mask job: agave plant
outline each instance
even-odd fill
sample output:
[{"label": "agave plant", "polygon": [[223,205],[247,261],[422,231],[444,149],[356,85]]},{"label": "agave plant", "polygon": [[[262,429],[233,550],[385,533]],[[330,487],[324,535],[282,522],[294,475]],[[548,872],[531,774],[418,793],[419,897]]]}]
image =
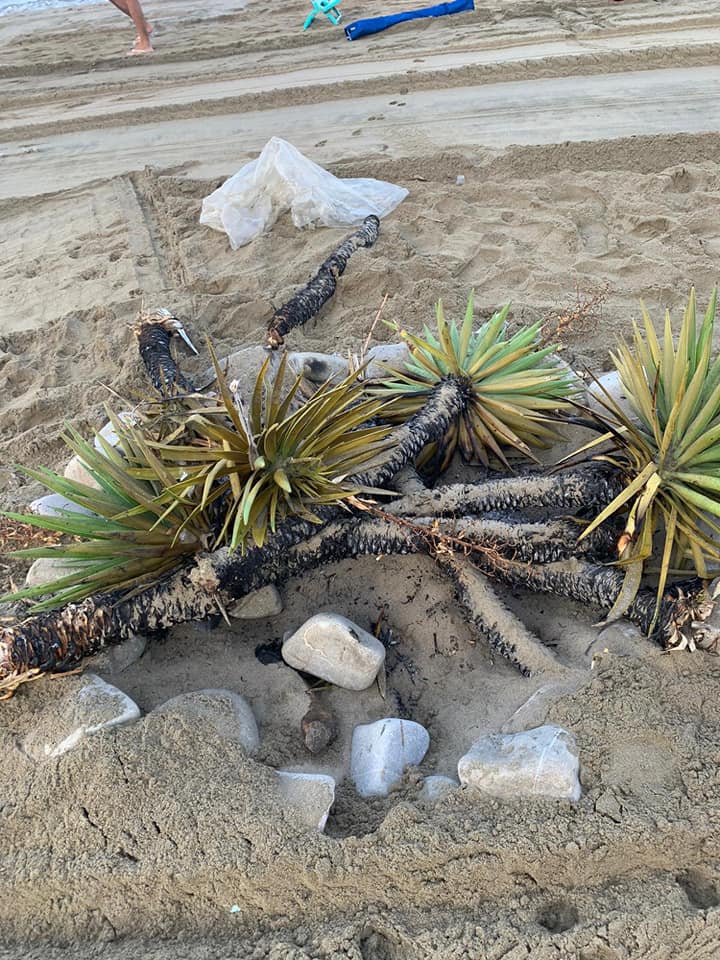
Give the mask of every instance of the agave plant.
[{"label": "agave plant", "polygon": [[165,464],[181,464],[184,476],[169,487],[165,494],[168,503],[178,497],[182,503],[194,495],[199,512],[219,507],[222,517],[215,543],[228,543],[231,549],[244,546],[249,536],[260,547],[282,518],[293,516],[320,523],[316,510],[320,505],[341,504],[363,491],[361,487],[347,479],[380,459],[390,445],[390,425],[362,426],[381,412],[382,402],[364,397],[356,372],[337,385],[323,384],[309,400],[299,405],[300,375],[287,390],[285,386],[287,355],[283,355],[274,378],[268,376],[272,357],[265,360],[247,408],[234,383],[228,383],[213,353],[219,392],[216,405],[199,407],[186,418],[186,442],[168,444],[166,440],[149,443]]},{"label": "agave plant", "polygon": [[558,438],[557,431],[543,415],[544,411],[563,409],[572,390],[572,374],[548,359],[556,350],[555,346],[540,347],[540,321],[509,336],[507,329],[508,304],[477,330],[473,330],[474,303],[471,294],[462,325],[446,322],[441,300],[436,306],[437,336],[425,325],[422,339],[390,323],[409,347],[410,359],[403,368],[388,368],[388,378],[370,390],[371,394],[391,401],[383,415],[393,422],[404,421],[421,409],[434,387],[447,376],[461,377],[469,387],[470,399],[463,413],[439,442],[426,446],[418,459],[418,466],[442,473],[458,447],[466,462],[480,462],[488,466],[492,458],[509,468],[508,456],[514,453],[536,461],[531,448],[547,448]]},{"label": "agave plant", "polygon": [[62,438],[79,457],[99,488],[66,478],[44,468],[36,469],[21,468],[25,473],[88,512],[60,510],[58,516],[30,516],[8,513],[4,515],[41,528],[57,531],[71,538],[70,542],[15,551],[12,556],[61,559],[69,565],[67,575],[45,584],[0,597],[0,601],[46,597],[33,607],[39,611],[82,599],[90,594],[111,591],[130,592],[135,588],[148,586],[186,557],[208,546],[210,530],[205,514],[186,501],[174,500],[169,509],[162,499],[163,490],[174,479],[148,445],[139,427],[110,416],[119,439],[119,449],[113,446],[99,433],[96,438],[101,447],[101,453],[68,425]]},{"label": "agave plant", "polygon": [[720,370],[720,358],[711,359],[717,293],[715,289],[698,330],[695,293],[692,289],[675,346],[670,317],[666,311],[663,338],[659,341],[645,306],[641,304],[645,336],[634,322],[632,348],[623,341],[612,358],[633,411],[626,414],[604,389],[598,398],[603,412],[584,411],[603,434],[577,453],[603,446],[604,450],[592,459],[606,461],[621,472],[626,482],[624,490],[586,527],[583,537],[620,512],[626,513],[625,526],[617,545],[618,559],[626,568],[625,586],[610,616],[621,616],[638,590],[646,561],[652,556],[656,535],[663,537],[657,590],[660,602],[669,574],[692,568],[704,579],[720,561]]}]

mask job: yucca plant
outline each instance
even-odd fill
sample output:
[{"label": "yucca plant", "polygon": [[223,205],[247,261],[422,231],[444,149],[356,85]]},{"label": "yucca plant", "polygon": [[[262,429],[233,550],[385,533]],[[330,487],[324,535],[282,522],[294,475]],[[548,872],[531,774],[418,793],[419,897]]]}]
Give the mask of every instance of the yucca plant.
[{"label": "yucca plant", "polygon": [[319,506],[345,503],[364,489],[348,479],[378,460],[390,446],[390,425],[362,426],[381,413],[383,402],[366,398],[356,372],[337,385],[323,384],[309,400],[298,406],[301,375],[287,389],[285,385],[287,355],[283,355],[274,378],[268,376],[272,357],[268,357],[259,374],[248,406],[238,394],[236,384],[228,383],[213,353],[219,391],[216,405],[197,408],[186,420],[187,442],[183,443],[154,442],[150,445],[166,464],[179,463],[185,476],[167,489],[167,499],[195,497],[198,510],[206,511],[218,506],[223,518],[214,543],[228,543],[231,549],[244,546],[249,536],[260,547],[283,518],[293,516],[320,523],[316,511]]},{"label": "yucca plant", "polygon": [[557,348],[540,344],[541,321],[509,335],[507,327],[508,304],[477,330],[473,330],[474,303],[471,294],[462,325],[446,322],[442,302],[437,303],[437,335],[425,325],[423,337],[415,336],[390,323],[409,347],[410,359],[403,367],[388,368],[388,378],[370,388],[370,394],[391,401],[383,415],[393,422],[403,422],[421,409],[434,387],[445,378],[456,377],[467,383],[470,396],[465,409],[440,440],[425,447],[418,459],[418,466],[433,472],[444,472],[458,447],[464,460],[488,465],[493,459],[508,468],[511,454],[536,460],[531,448],[548,448],[558,437],[557,430],[542,414],[566,407],[566,398],[572,393],[572,373],[548,360]]},{"label": "yucca plant", "polygon": [[602,412],[584,410],[602,435],[576,453],[603,447],[592,459],[607,462],[620,471],[627,485],[587,527],[583,537],[620,512],[626,515],[624,529],[617,544],[618,562],[626,567],[625,585],[610,616],[621,616],[638,591],[647,560],[653,555],[656,538],[662,538],[657,591],[659,605],[669,574],[694,569],[700,577],[707,578],[720,561],[720,366],[720,357],[712,360],[712,344],[717,296],[715,289],[699,329],[697,324],[695,294],[692,289],[675,346],[670,316],[666,311],[662,342],[657,335],[645,306],[641,303],[644,331],[634,322],[632,347],[623,341],[612,358],[633,412],[627,414],[604,389],[598,397]]},{"label": "yucca plant", "polygon": [[78,456],[100,489],[61,476],[48,469],[19,469],[73,503],[88,510],[90,514],[63,510],[56,516],[36,516],[7,513],[3,515],[46,529],[60,532],[72,539],[56,546],[37,547],[16,551],[10,555],[31,558],[55,558],[68,562],[69,574],[52,582],[0,597],[0,601],[46,597],[33,605],[33,610],[40,611],[82,599],[91,594],[112,591],[129,592],[136,588],[148,586],[189,556],[206,547],[211,535],[205,513],[193,503],[178,499],[168,507],[161,495],[174,478],[149,446],[139,426],[123,422],[109,413],[119,440],[118,448],[114,447],[100,434],[97,438],[101,453],[68,425],[62,438]]}]

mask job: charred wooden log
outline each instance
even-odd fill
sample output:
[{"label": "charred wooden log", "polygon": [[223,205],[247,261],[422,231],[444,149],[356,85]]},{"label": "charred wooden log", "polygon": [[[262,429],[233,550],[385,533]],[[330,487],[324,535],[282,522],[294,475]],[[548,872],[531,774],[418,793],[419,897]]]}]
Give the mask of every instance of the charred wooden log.
[{"label": "charred wooden log", "polygon": [[[389,552],[408,553],[413,549],[411,536],[394,524],[365,521],[359,524],[354,520],[322,528],[314,537],[299,523],[280,529],[262,548],[251,547],[243,554],[230,554],[227,548],[195,557],[193,562],[142,593],[128,598],[115,594],[101,594],[50,612],[36,615],[16,624],[0,627],[0,691],[10,689],[39,672],[61,672],[72,668],[107,645],[121,642],[136,633],[153,633],[183,622],[203,619],[262,586],[283,581],[319,565],[348,557]],[[309,539],[300,540],[303,531]]]},{"label": "charred wooden log", "polygon": [[276,349],[284,344],[284,338],[293,328],[303,325],[318,313],[324,304],[334,295],[337,285],[337,280],[344,272],[351,256],[359,247],[370,247],[376,242],[379,232],[379,219],[372,215],[365,218],[363,226],[349,237],[325,260],[314,277],[286,303],[275,312],[269,323],[266,341],[269,347]]},{"label": "charred wooden log", "polygon": [[439,562],[444,572],[454,584],[457,599],[469,622],[475,625],[488,640],[493,649],[516,666],[523,675],[528,676],[543,673],[559,673],[562,668],[554,655],[504,604],[488,579],[466,559],[452,556],[439,558]]},{"label": "charred wooden log", "polygon": [[[578,558],[536,567],[503,559],[482,561],[481,568],[489,575],[514,586],[522,586],[532,591],[563,597],[606,611],[612,608],[623,586],[625,572],[617,567],[594,564]],[[635,623],[643,633],[666,648],[677,646],[685,633],[690,633],[711,614],[713,605],[708,596],[704,582],[697,577],[671,585],[664,591],[659,613],[656,620],[656,592],[646,589],[640,590],[623,616]]]},{"label": "charred wooden log", "polygon": [[170,343],[174,336],[179,336],[196,354],[197,352],[185,332],[181,321],[165,310],[160,310],[150,313],[140,313],[133,330],[138,340],[139,351],[152,385],[162,397],[168,397],[183,393],[194,392],[193,384],[180,370],[172,354]]},{"label": "charred wooden log", "polygon": [[423,408],[393,433],[393,452],[383,465],[377,469],[355,478],[357,482],[367,486],[386,487],[397,473],[408,464],[412,464],[425,446],[442,436],[451,424],[464,409],[470,398],[469,387],[462,378],[449,377],[440,382],[432,391]]},{"label": "charred wooden log", "polygon": [[622,483],[617,474],[598,464],[580,467],[549,476],[531,473],[517,476],[483,480],[479,483],[456,484],[409,494],[392,502],[385,507],[387,512],[406,517],[429,515],[448,516],[486,513],[521,514],[536,510],[551,511],[551,515],[581,515],[587,511],[596,516],[622,489]]},{"label": "charred wooden log", "polygon": [[[138,595],[124,598],[113,594],[95,596],[59,610],[33,616],[17,624],[0,628],[0,689],[10,689],[35,673],[69,670],[108,644],[118,643],[136,633],[151,633],[183,622],[202,619],[266,584],[283,582],[306,571],[328,563],[364,555],[392,555],[424,552],[445,557],[471,549],[473,561],[481,570],[511,583],[531,584],[524,572],[534,570],[525,564],[538,556],[531,544],[538,525],[500,523],[476,518],[438,522],[431,518],[421,518],[421,523],[401,523],[394,519],[351,519],[319,528],[298,522],[281,528],[262,548],[251,547],[243,554],[230,554],[226,548],[194,558],[194,562]],[[595,581],[581,571],[571,595],[610,608],[621,585],[615,580],[602,590],[594,589]],[[548,537],[558,545],[551,555],[574,544],[565,524],[559,523],[548,528]],[[650,618],[654,600],[651,594],[635,606]],[[535,668],[513,654],[520,667],[529,671]],[[586,565],[591,571],[618,573]],[[553,592],[568,588],[563,580]]]}]

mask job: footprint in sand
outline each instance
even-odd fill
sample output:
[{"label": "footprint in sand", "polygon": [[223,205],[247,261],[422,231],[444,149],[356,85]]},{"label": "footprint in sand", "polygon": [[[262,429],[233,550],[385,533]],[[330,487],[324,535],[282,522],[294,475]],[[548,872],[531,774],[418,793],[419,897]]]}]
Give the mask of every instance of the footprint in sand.
[{"label": "footprint in sand", "polygon": [[591,256],[596,257],[602,256],[609,252],[608,230],[606,224],[594,219],[590,219],[586,220],[579,216],[576,220],[577,231],[585,253]]},{"label": "footprint in sand", "polygon": [[632,225],[630,233],[634,237],[647,241],[662,237],[670,232],[671,222],[665,218],[659,217],[645,220],[640,219]]}]

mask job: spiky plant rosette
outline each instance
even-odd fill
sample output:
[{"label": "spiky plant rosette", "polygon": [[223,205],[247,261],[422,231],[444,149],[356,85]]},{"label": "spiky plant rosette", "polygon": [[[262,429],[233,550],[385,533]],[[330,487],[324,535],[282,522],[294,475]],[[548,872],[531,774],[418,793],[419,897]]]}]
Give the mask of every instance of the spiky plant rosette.
[{"label": "spiky plant rosette", "polygon": [[11,556],[62,560],[69,573],[50,582],[0,597],[0,601],[45,598],[32,606],[38,612],[80,600],[92,594],[113,591],[131,592],[148,586],[189,556],[206,547],[210,533],[206,517],[194,504],[177,500],[168,507],[161,496],[173,478],[147,444],[140,428],[109,413],[119,441],[114,447],[100,433],[96,437],[100,450],[86,441],[68,424],[62,438],[79,458],[98,487],[61,476],[48,469],[18,468],[83,510],[60,509],[56,516],[16,514],[9,512],[3,515],[48,530],[57,531],[71,539],[54,546],[36,547],[14,551]]},{"label": "spiky plant rosette", "polygon": [[470,399],[463,412],[439,441],[425,447],[418,459],[418,467],[438,472],[445,471],[457,448],[465,461],[488,465],[494,460],[509,468],[509,456],[519,456],[536,460],[531,448],[547,448],[558,439],[557,429],[544,416],[544,412],[562,409],[573,389],[573,378],[570,371],[549,360],[556,352],[556,346],[541,347],[541,321],[509,335],[507,320],[510,304],[506,305],[478,329],[473,331],[474,302],[471,294],[462,325],[446,321],[441,300],[436,306],[437,334],[425,325],[422,338],[391,324],[409,348],[410,358],[403,367],[387,367],[389,377],[369,390],[372,395],[391,401],[384,414],[392,423],[405,421],[420,410],[436,385],[449,376],[462,378],[469,387]]},{"label": "spiky plant rosette", "polygon": [[657,536],[662,542],[657,593],[659,605],[669,574],[693,569],[703,578],[720,562],[720,384],[720,356],[712,360],[712,342],[718,290],[714,290],[702,323],[697,325],[695,293],[692,289],[677,340],[674,344],[670,313],[666,312],[662,342],[658,338],[645,305],[641,303],[644,331],[634,322],[632,347],[623,341],[612,358],[632,410],[626,413],[604,388],[597,397],[603,411],[584,410],[602,434],[577,453],[603,447],[592,459],[608,462],[623,474],[626,488],[584,529],[583,538],[615,515],[625,515],[625,526],[617,544],[618,561],[626,567],[625,585],[610,616],[622,616],[638,590],[646,561],[652,557]]},{"label": "spiky plant rosette", "polygon": [[383,402],[366,398],[356,371],[337,385],[327,382],[302,404],[298,393],[302,379],[299,375],[287,389],[285,385],[287,355],[283,355],[277,370],[270,375],[272,356],[267,359],[258,375],[249,404],[244,401],[235,382],[229,384],[213,354],[219,391],[216,405],[197,409],[186,421],[189,443],[151,443],[164,462],[180,462],[185,476],[169,488],[167,496],[195,496],[198,510],[218,508],[223,517],[215,544],[227,543],[232,550],[245,545],[249,537],[260,547],[282,519],[293,516],[320,523],[316,510],[323,505],[341,505],[365,490],[348,478],[381,461],[391,445],[389,424],[365,425],[382,411]]}]

